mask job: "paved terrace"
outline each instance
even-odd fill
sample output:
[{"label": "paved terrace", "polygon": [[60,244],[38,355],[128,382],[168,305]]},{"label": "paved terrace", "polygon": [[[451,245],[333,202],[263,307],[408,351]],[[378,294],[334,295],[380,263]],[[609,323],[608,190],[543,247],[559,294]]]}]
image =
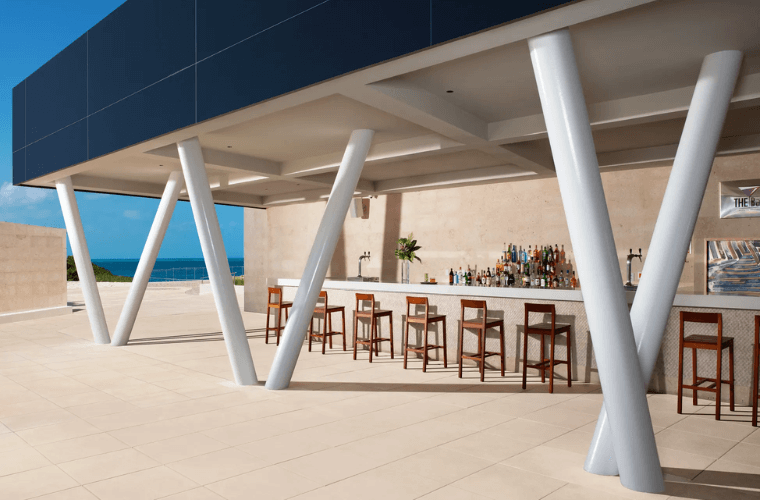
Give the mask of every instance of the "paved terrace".
[{"label": "paved terrace", "polygon": [[[233,385],[212,296],[187,294],[185,288],[148,289],[129,347],[94,346],[83,309],[69,316],[0,325],[0,496],[5,500],[34,498],[79,500],[152,499],[194,500],[268,498],[349,499],[594,499],[652,498],[739,499],[760,498],[760,431],[749,426],[747,407],[716,423],[711,403],[703,401],[692,416],[677,415],[674,395],[650,395],[649,402],[667,482],[667,495],[644,495],[624,489],[616,478],[594,476],[581,469],[602,399],[598,386],[577,383],[550,396],[535,378],[526,393],[520,390],[519,374],[509,373],[503,379],[492,371],[481,384],[473,367],[459,381],[453,362],[446,370],[434,362],[424,375],[417,360],[404,372],[401,356],[392,361],[385,355],[370,366],[365,355],[353,362],[350,352],[302,353],[291,390],[276,392]],[[243,313],[258,374],[265,379],[276,347],[263,344],[264,315]],[[109,326],[114,327],[127,290],[125,286],[100,286]],[[82,305],[81,291],[69,289],[69,300]]]}]

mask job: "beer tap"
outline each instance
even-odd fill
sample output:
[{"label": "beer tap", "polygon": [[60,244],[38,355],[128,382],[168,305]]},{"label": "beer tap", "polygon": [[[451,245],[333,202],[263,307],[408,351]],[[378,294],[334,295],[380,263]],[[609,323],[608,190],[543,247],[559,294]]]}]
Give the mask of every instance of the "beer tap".
[{"label": "beer tap", "polygon": [[629,254],[627,257],[627,275],[628,279],[624,286],[629,287],[635,287],[632,283],[633,276],[632,275],[632,260],[635,258],[639,258],[641,262],[643,262],[642,257],[643,257],[641,248],[639,248],[639,254],[634,254],[630,248],[629,250]]},{"label": "beer tap", "polygon": [[358,277],[361,278],[362,276],[361,272],[361,268],[362,260],[365,259],[370,260],[370,253],[371,252],[368,251],[364,252],[364,254],[359,257],[358,266]]}]

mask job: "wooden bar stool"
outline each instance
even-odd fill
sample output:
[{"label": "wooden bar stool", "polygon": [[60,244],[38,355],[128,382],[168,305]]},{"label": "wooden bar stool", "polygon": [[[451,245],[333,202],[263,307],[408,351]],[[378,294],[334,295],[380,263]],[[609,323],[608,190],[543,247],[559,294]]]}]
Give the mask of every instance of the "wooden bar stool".
[{"label": "wooden bar stool", "polygon": [[[313,333],[313,324],[314,318],[312,317],[309,327],[309,351],[311,352],[313,338],[321,339],[322,343],[322,354],[325,354],[325,346],[329,337],[330,348],[332,349],[332,337],[335,335],[343,335],[343,351],[346,351],[345,320],[345,306],[328,306],[328,299],[326,291],[321,291],[319,295],[319,299],[325,299],[321,304],[318,302],[314,310],[314,314],[319,314],[323,315],[323,329],[322,333]],[[332,313],[340,312],[342,317],[342,331],[332,331]]]},{"label": "wooden bar stool", "polygon": [[[501,360],[501,376],[505,376],[505,353],[504,320],[496,318],[488,318],[488,314],[486,301],[470,300],[463,299],[461,302],[461,320],[459,332],[459,344],[458,349],[459,367],[458,376],[462,379],[462,369],[463,359],[470,359],[480,363],[480,381],[484,381],[485,362],[486,357],[495,356],[499,356]],[[478,349],[477,353],[470,355],[463,354],[463,335],[464,329],[470,329],[477,330],[478,338]],[[500,343],[500,352],[492,352],[486,350],[486,329],[499,327]],[[483,318],[465,319],[465,315],[466,309],[470,309],[483,310]]]},{"label": "wooden bar stool", "polygon": [[[701,313],[680,311],[679,359],[677,413],[682,414],[682,393],[684,388],[692,390],[693,398],[693,404],[697,406],[697,399],[698,391],[714,392],[716,396],[716,420],[720,420],[721,402],[721,384],[729,384],[730,394],[730,410],[734,412],[734,343],[732,337],[724,337],[722,333],[722,313]],[[716,378],[697,377],[697,349],[717,351],[717,357]],[[685,322],[709,324],[717,324],[717,336],[709,335],[690,335],[684,338],[684,326]],[[692,356],[693,380],[692,385],[683,385],[683,355],[684,349],[692,349]],[[727,347],[729,351],[729,380],[722,380],[722,353]],[[713,382],[715,387],[702,387],[698,385],[704,382]]]},{"label": "wooden bar stool", "polygon": [[[445,315],[435,314],[433,315],[429,314],[429,306],[427,297],[415,297],[407,296],[407,310],[404,349],[404,369],[407,369],[407,362],[408,352],[422,353],[423,357],[423,372],[426,372],[426,368],[428,359],[427,351],[431,349],[443,349],[444,367],[447,368],[446,325],[446,319]],[[424,325],[424,342],[422,347],[409,347],[409,323]],[[428,328],[430,323],[442,322],[443,334],[443,345],[433,345],[428,343]],[[424,305],[424,315],[411,315],[410,310],[412,305]]]},{"label": "wooden bar stool", "polygon": [[[373,294],[366,294],[356,293],[356,304],[354,322],[354,347],[353,359],[356,360],[357,356],[357,344],[369,345],[369,361],[371,364],[373,357],[373,347],[375,355],[379,355],[379,350],[378,345],[384,341],[389,341],[391,345],[390,350],[391,359],[394,359],[393,342],[393,331],[392,310],[385,310],[375,309],[375,300]],[[365,318],[370,319],[370,340],[358,340],[358,322],[359,318]],[[377,330],[378,324],[378,320],[383,317],[389,317],[389,328],[390,336],[387,338],[380,337]],[[363,309],[363,305],[366,300],[372,305],[369,309]]]},{"label": "wooden bar stool", "polygon": [[[268,287],[267,310],[265,341],[268,345],[269,331],[276,331],[276,345],[279,345],[282,327],[282,311],[285,310],[285,319],[287,323],[289,309],[292,307],[292,302],[283,302],[282,297],[282,289],[275,287]],[[270,311],[275,308],[277,312],[277,321],[276,326],[270,328]],[[275,296],[275,301],[271,300],[273,295]]]},{"label": "wooden bar stool", "polygon": [[760,316],[755,316],[755,339],[753,353],[753,377],[751,386],[752,390],[750,397],[752,401],[752,426],[758,426],[758,402],[760,398]]},{"label": "wooden bar stool", "polygon": [[[554,366],[561,364],[567,364],[567,379],[568,387],[572,387],[571,360],[571,324],[556,324],[556,313],[554,304],[539,304],[525,303],[524,337],[523,348],[523,369],[522,388],[526,390],[527,382],[527,368],[534,368],[541,371],[541,382],[545,383],[546,372],[549,371],[549,393],[553,393]],[[532,365],[528,363],[527,352],[528,339],[530,334],[541,335],[541,361]],[[556,335],[566,334],[567,360],[555,360]],[[551,313],[551,323],[544,322],[530,325],[529,320],[530,312],[537,313]],[[550,357],[545,359],[545,342],[548,335],[550,342]]]}]

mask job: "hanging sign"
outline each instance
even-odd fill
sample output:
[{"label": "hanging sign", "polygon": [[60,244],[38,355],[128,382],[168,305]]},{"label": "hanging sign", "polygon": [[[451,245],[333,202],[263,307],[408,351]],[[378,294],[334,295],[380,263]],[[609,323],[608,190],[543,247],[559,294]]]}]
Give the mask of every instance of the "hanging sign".
[{"label": "hanging sign", "polygon": [[721,182],[720,189],[720,218],[729,218],[760,217],[760,180],[753,180]]}]

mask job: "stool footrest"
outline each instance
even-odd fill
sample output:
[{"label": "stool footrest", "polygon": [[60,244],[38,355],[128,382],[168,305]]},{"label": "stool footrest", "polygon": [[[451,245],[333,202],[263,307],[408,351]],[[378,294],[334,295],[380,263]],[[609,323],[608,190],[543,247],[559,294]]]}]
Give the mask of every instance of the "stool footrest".
[{"label": "stool footrest", "polygon": [[480,354],[474,354],[470,355],[462,354],[461,357],[463,359],[479,360],[483,357],[497,356],[501,356],[501,354],[497,352],[494,352],[486,351],[482,357]]},{"label": "stool footrest", "polygon": [[429,344],[425,346],[415,347],[406,347],[405,349],[410,352],[424,353],[427,350],[441,349],[445,348],[441,345],[433,345]]}]

